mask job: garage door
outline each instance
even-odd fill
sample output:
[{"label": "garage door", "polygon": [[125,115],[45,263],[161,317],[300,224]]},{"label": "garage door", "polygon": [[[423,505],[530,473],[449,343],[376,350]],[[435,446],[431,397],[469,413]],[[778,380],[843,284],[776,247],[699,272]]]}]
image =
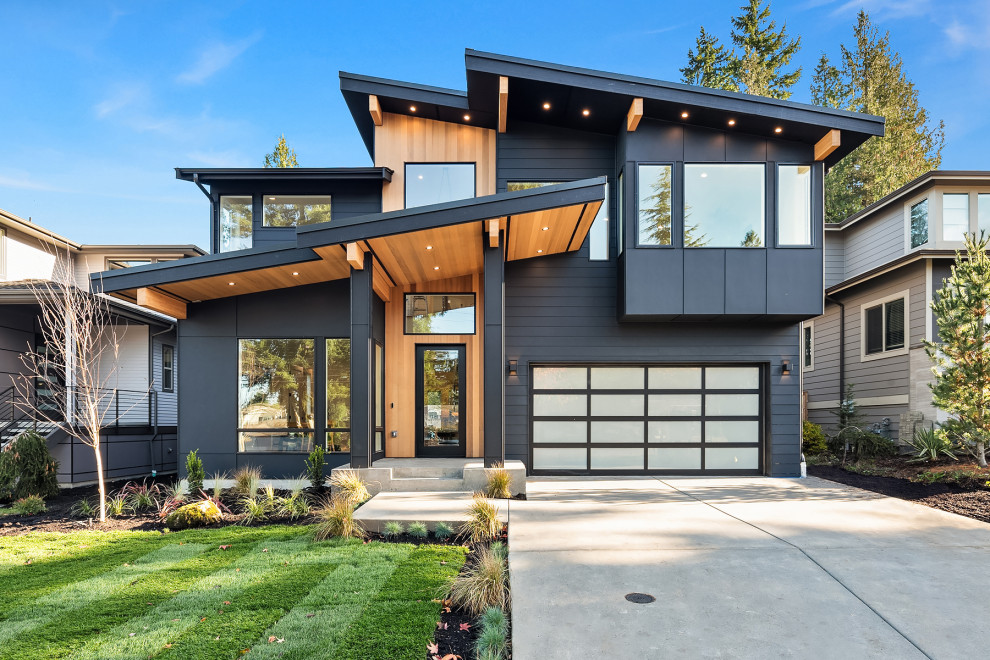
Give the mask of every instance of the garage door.
[{"label": "garage door", "polygon": [[572,365],[536,365],[531,368],[531,464],[534,471],[546,473],[600,472],[690,474],[760,474],[762,469],[763,403],[762,368],[758,365],[638,366]]}]

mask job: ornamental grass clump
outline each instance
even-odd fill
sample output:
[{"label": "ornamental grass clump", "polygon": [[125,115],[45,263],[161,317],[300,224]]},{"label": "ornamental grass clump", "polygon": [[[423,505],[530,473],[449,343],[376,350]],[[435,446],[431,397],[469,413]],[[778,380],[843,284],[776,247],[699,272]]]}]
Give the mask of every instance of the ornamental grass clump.
[{"label": "ornamental grass clump", "polygon": [[405,530],[403,524],[398,521],[390,521],[385,523],[382,529],[382,535],[387,538],[394,538],[403,534]]},{"label": "ornamental grass clump", "polygon": [[28,496],[15,500],[11,506],[12,511],[17,515],[24,516],[37,515],[48,510],[43,499],[36,495],[28,495]]},{"label": "ornamental grass clump", "polygon": [[434,530],[434,535],[437,540],[446,540],[450,538],[454,535],[454,530],[452,526],[445,522],[441,521],[436,523]]},{"label": "ornamental grass clump", "polygon": [[911,462],[927,461],[932,462],[936,461],[939,457],[945,456],[957,461],[952,442],[944,431],[931,428],[921,428],[916,430],[914,436],[906,441],[914,454]]},{"label": "ornamental grass clump", "polygon": [[246,525],[267,520],[269,511],[271,510],[271,506],[268,500],[264,498],[252,497],[242,497],[241,502],[244,512],[244,516],[240,521],[241,524]]},{"label": "ornamental grass clump", "polygon": [[485,492],[486,496],[491,498],[508,499],[512,498],[511,487],[511,474],[505,469],[504,464],[498,463],[485,470],[487,480]]},{"label": "ornamental grass clump", "polygon": [[502,660],[508,657],[508,622],[502,609],[495,607],[489,607],[480,616],[477,624],[480,628],[480,632],[477,638],[475,646],[478,660]]},{"label": "ornamental grass clump", "polygon": [[428,536],[428,530],[427,526],[424,522],[416,521],[409,524],[407,532],[411,537],[419,539],[426,539]]},{"label": "ornamental grass clump", "polygon": [[361,478],[357,471],[348,469],[338,469],[331,472],[330,482],[331,488],[334,495],[339,495],[344,497],[356,506],[371,498],[365,482]]},{"label": "ornamental grass clump", "polygon": [[276,510],[277,515],[294,520],[309,515],[311,511],[310,505],[302,491],[293,489],[289,496],[284,498],[279,499]]},{"label": "ornamental grass clump", "polygon": [[321,541],[336,537],[351,538],[364,538],[365,532],[359,523],[354,520],[354,506],[350,501],[337,495],[325,501],[323,505],[316,513],[319,522],[315,531],[315,540]]},{"label": "ornamental grass clump", "polygon": [[213,481],[211,491],[213,499],[220,500],[223,492],[223,483],[228,477],[227,472],[216,472],[213,476]]},{"label": "ornamental grass clump", "polygon": [[131,511],[130,504],[126,495],[119,493],[106,499],[106,515],[113,517],[120,517]]},{"label": "ornamental grass clump", "polygon": [[91,518],[95,516],[98,512],[98,507],[93,504],[90,500],[84,498],[75,503],[70,510],[71,514],[78,517]]},{"label": "ornamental grass clump", "polygon": [[495,607],[505,610],[509,605],[508,572],[507,563],[486,547],[482,547],[477,553],[475,563],[458,575],[451,578],[447,585],[452,603],[468,612],[472,616],[478,616],[488,608]]},{"label": "ornamental grass clump", "polygon": [[159,508],[158,497],[162,491],[156,483],[149,486],[144,482],[140,484],[132,482],[128,482],[120,489],[119,494],[124,496],[127,500],[129,508],[135,512],[139,512],[148,511]]},{"label": "ornamental grass clump", "polygon": [[260,468],[252,466],[244,466],[236,470],[233,475],[234,484],[232,489],[236,495],[243,498],[245,497],[252,498],[256,496],[260,485],[260,481],[262,476]]},{"label": "ornamental grass clump", "polygon": [[498,516],[498,507],[481,494],[476,494],[468,508],[468,519],[461,525],[460,532],[461,536],[473,544],[491,541],[497,538],[501,531],[502,524]]}]

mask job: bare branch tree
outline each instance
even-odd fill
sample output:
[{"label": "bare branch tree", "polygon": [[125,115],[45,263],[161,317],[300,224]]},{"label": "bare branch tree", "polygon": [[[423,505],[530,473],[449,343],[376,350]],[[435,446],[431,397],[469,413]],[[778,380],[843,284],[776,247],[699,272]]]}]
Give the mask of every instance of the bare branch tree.
[{"label": "bare branch tree", "polygon": [[55,261],[51,280],[32,280],[28,284],[40,307],[39,319],[43,341],[42,346],[32,346],[20,356],[26,370],[15,382],[18,394],[35,415],[93,450],[99,489],[100,521],[106,521],[106,493],[101,445],[101,431],[123,418],[136,403],[121,411],[115,386],[119,360],[120,342],[107,297],[78,288],[73,272],[68,245],[64,250],[54,249]]}]

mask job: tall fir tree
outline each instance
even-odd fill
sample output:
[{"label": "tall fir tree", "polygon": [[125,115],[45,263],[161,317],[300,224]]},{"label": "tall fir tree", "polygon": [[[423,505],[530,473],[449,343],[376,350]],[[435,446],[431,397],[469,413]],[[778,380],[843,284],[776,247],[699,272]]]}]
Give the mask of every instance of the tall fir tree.
[{"label": "tall fir tree", "polygon": [[929,113],[920,104],[917,90],[903,71],[903,62],[899,54],[891,50],[889,31],[881,35],[865,11],[859,11],[854,32],[855,46],[850,49],[843,45],[841,67],[833,66],[824,54],[819,61],[811,87],[813,102],[819,105],[882,116],[886,119],[885,137],[872,137],[830,170],[825,181],[825,208],[827,222],[839,222],[926,172],[940,167],[944,138],[944,121],[931,127]]},{"label": "tall fir tree", "polygon": [[688,64],[680,70],[683,82],[687,84],[734,91],[738,91],[738,86],[735,80],[736,63],[733,52],[720,43],[718,37],[708,33],[702,25],[696,41],[695,49],[688,49]]},{"label": "tall fir tree", "polygon": [[265,155],[264,160],[264,167],[269,168],[277,168],[298,167],[297,157],[295,151],[288,146],[283,133],[278,140],[277,144],[273,152]]},{"label": "tall fir tree", "polygon": [[800,38],[790,39],[786,31],[786,23],[777,31],[775,20],[771,20],[771,8],[769,0],[749,0],[748,4],[740,6],[741,13],[732,19],[732,42],[739,50],[739,54],[734,56],[735,80],[740,90],[750,94],[785,100],[791,96],[791,88],[800,80],[801,68],[785,71],[791,60],[800,48]]}]

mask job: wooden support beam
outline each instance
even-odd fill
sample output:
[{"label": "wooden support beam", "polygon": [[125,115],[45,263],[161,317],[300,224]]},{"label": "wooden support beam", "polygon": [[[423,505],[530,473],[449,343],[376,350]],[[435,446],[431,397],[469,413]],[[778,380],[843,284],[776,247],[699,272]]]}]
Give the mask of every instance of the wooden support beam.
[{"label": "wooden support beam", "polygon": [[499,76],[499,108],[498,131],[500,133],[506,133],[507,117],[508,89],[508,78],[505,76]]},{"label": "wooden support beam", "polygon": [[627,115],[627,132],[635,132],[639,123],[643,116],[643,98],[638,97],[633,99]]},{"label": "wooden support beam", "polygon": [[816,144],[814,150],[814,157],[815,161],[822,161],[838,148],[841,144],[841,132],[837,129],[832,129],[821,139]]},{"label": "wooden support beam", "polygon": [[488,229],[489,247],[498,247],[499,243],[499,239],[500,223],[499,219],[491,219],[487,221],[488,223]]},{"label": "wooden support beam", "polygon": [[357,270],[362,270],[364,267],[364,257],[365,251],[363,247],[357,243],[346,243],[346,254],[347,260],[351,267]]},{"label": "wooden support beam", "polygon": [[177,319],[187,319],[187,306],[185,302],[165,293],[149,288],[138,288],[136,299],[138,305]]},{"label": "wooden support beam", "polygon": [[383,122],[383,116],[377,95],[369,95],[369,110],[374,123],[377,126],[382,126]]},{"label": "wooden support beam", "polygon": [[377,258],[373,260],[374,271],[373,284],[373,289],[380,299],[387,303],[391,301],[391,294],[393,283]]}]

